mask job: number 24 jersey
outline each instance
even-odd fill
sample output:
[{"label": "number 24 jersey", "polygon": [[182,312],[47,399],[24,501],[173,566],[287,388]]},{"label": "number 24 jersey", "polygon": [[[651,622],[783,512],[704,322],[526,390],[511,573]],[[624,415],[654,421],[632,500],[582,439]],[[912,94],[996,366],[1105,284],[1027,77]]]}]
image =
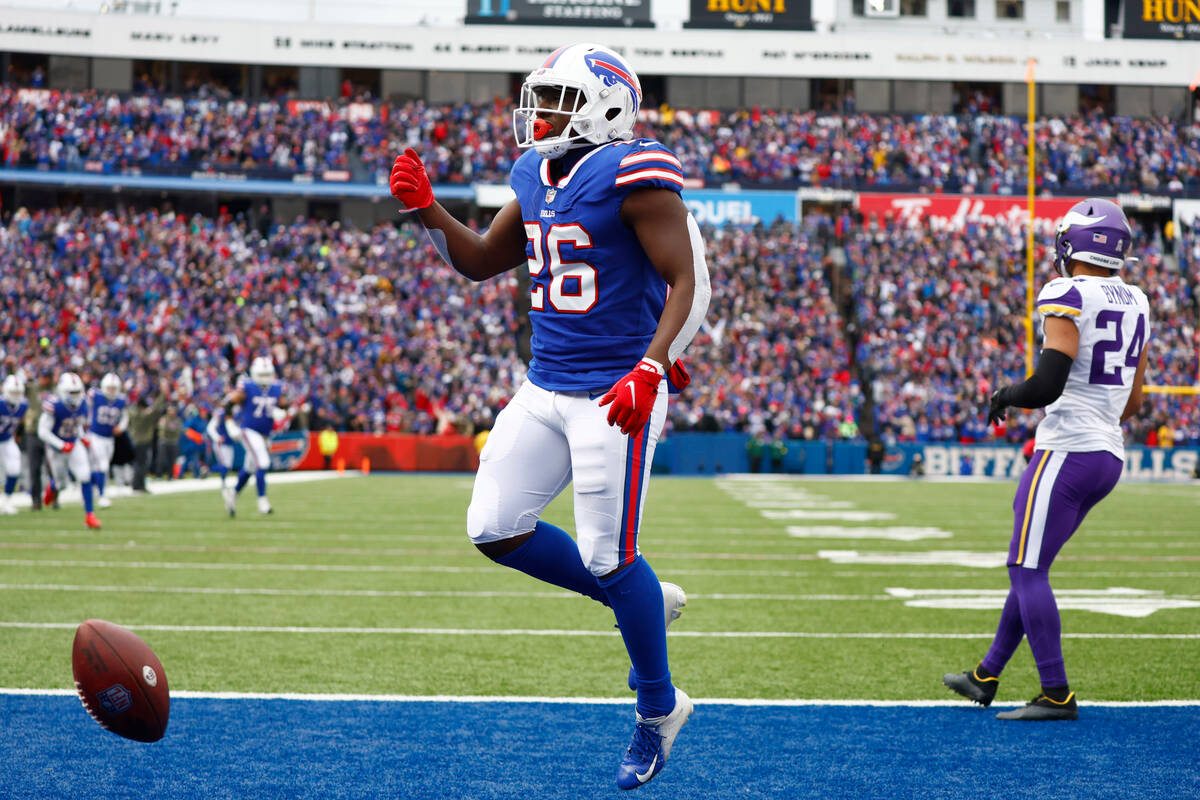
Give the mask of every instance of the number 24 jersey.
[{"label": "number 24 jersey", "polygon": [[1043,288],[1037,299],[1037,310],[1044,316],[1059,316],[1073,320],[1079,329],[1079,345],[1062,396],[1046,408],[1046,416],[1036,429],[1036,448],[1043,450],[1078,452],[1108,451],[1124,460],[1124,448],[1120,419],[1131,392],[1140,356],[1150,337],[1151,330],[1148,299],[1140,288],[1123,282],[1119,277],[1078,276],[1054,279]]}]

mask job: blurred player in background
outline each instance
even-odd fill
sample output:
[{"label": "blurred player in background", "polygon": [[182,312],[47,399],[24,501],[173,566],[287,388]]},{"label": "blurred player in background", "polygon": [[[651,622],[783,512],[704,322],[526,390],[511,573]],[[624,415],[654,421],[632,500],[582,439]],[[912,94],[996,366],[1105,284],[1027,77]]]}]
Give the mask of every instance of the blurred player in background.
[{"label": "blurred player in background", "polygon": [[91,409],[91,421],[88,437],[92,479],[96,494],[96,505],[101,509],[112,505],[106,494],[106,482],[114,451],[114,437],[126,430],[130,422],[121,379],[114,373],[109,372],[101,379],[99,391],[93,389],[89,394],[89,402]]},{"label": "blurred player in background", "polygon": [[987,707],[995,696],[999,676],[1024,636],[1028,638],[1039,674],[1042,690],[1027,706],[996,715],[1003,720],[1073,720],[1079,716],[1075,694],[1069,688],[1061,647],[1061,623],[1048,572],[1055,556],[1080,525],[1088,511],[1110,493],[1123,473],[1124,449],[1121,423],[1133,416],[1141,405],[1150,326],[1148,300],[1140,288],[1124,283],[1119,274],[1128,259],[1133,233],[1121,208],[1107,200],[1089,199],[1075,205],[1059,224],[1055,244],[1055,264],[1062,276],[1049,282],[1038,295],[1037,310],[1043,317],[1044,346],[1035,373],[1025,382],[1000,388],[990,397],[988,424],[1004,419],[1007,407],[1046,408],[1046,415],[1037,428],[1035,448],[1014,499],[1014,529],[1007,561],[1011,586],[991,648],[975,670],[944,675],[944,684],[958,693]]},{"label": "blurred player in background", "polygon": [[234,441],[239,438],[241,432],[236,423],[230,417],[225,408],[218,406],[214,411],[206,427],[206,435],[212,444],[214,457],[220,477],[222,493],[226,488],[226,476],[233,466],[234,454]]},{"label": "blurred player in background", "polygon": [[[442,258],[462,275],[480,282],[524,264],[531,274],[532,359],[527,380],[500,414],[483,450],[467,517],[468,535],[481,552],[499,563],[611,606],[632,663],[630,682],[637,692],[634,737],[619,766],[617,782],[623,790],[639,787],[660,772],[693,705],[687,694],[673,686],[667,658],[666,627],[686,601],[680,587],[661,583],[639,551],[637,539],[653,453],[666,417],[668,371],[682,388],[687,377],[678,360],[703,322],[710,295],[704,247],[697,224],[680,198],[683,177],[679,160],[657,141],[632,137],[642,92],[637,77],[619,55],[598,45],[576,44],[558,49],[526,78],[513,122],[518,146],[528,150],[513,167],[510,184],[518,197],[500,210],[482,237],[454,219],[436,201],[419,155],[410,148],[396,159],[391,176],[392,193],[420,218]],[[573,481],[578,544],[564,530],[539,519],[546,505]]]},{"label": "blurred player in background", "polygon": [[4,487],[3,496],[0,500],[0,514],[9,515],[17,513],[13,497],[21,472],[21,454],[16,442],[16,433],[29,406],[25,396],[25,381],[18,375],[13,373],[6,376],[0,388],[0,472],[4,477]]},{"label": "blurred player in background", "polygon": [[89,417],[84,385],[78,374],[66,372],[60,376],[54,393],[45,399],[38,425],[39,438],[46,444],[52,483],[43,502],[48,505],[56,500],[58,492],[65,487],[73,476],[80,486],[85,512],[85,524],[90,528],[100,529],[101,525],[94,513],[91,468],[88,452],[88,440],[84,434]]},{"label": "blurred player in background", "polygon": [[261,356],[254,359],[250,369],[250,379],[241,381],[238,388],[226,398],[226,404],[241,404],[242,409],[240,421],[241,439],[245,452],[243,464],[235,487],[225,487],[222,491],[226,509],[230,516],[235,516],[237,496],[253,474],[255,479],[258,498],[257,505],[259,513],[268,514],[274,512],[267,496],[266,475],[270,465],[269,440],[275,426],[286,413],[280,406],[283,386],[276,378],[276,372],[270,357]]}]

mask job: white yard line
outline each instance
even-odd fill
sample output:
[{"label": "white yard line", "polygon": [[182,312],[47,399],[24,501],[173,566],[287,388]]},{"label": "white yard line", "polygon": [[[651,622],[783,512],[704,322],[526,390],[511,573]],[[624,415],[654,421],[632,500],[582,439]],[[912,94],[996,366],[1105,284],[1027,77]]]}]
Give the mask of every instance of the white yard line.
[{"label": "white yard line", "polygon": [[[615,630],[548,629],[495,629],[299,626],[174,625],[125,623],[130,630],[180,633],[293,634],[341,635],[518,636],[551,637],[617,637],[621,634]],[[680,638],[745,639],[894,639],[946,640],[993,639],[994,632],[976,633],[828,632],[750,631],[672,631],[667,635]],[[1064,633],[1062,639],[1143,640],[1200,640],[1200,634]],[[46,622],[0,621],[0,629],[75,630],[79,622]]]},{"label": "white yard line", "polygon": [[[276,700],[306,702],[436,703],[454,703],[473,704],[486,703],[588,705],[629,705],[632,698],[583,697],[444,695],[393,695],[206,691],[172,690],[171,698],[231,700]],[[796,707],[854,707],[909,708],[968,707],[964,700],[852,700],[736,698],[692,698],[696,704],[705,705]],[[1122,708],[1155,708],[1188,707],[1200,705],[1198,700],[1125,701],[1079,701],[1080,706]],[[70,689],[0,688],[0,695],[23,696],[53,696],[76,697],[78,691]],[[992,707],[1018,706],[1022,703],[993,703]]]}]

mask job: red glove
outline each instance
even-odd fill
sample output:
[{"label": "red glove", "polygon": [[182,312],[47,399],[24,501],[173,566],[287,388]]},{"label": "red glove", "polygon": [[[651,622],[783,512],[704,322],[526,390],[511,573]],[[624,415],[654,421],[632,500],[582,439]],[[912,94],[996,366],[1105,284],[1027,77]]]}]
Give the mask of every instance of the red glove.
[{"label": "red glove", "polygon": [[389,184],[392,195],[403,203],[405,211],[424,209],[433,204],[434,200],[431,184],[422,162],[415,150],[410,147],[401,155],[397,156],[391,171]]},{"label": "red glove", "polygon": [[691,379],[683,359],[679,358],[669,368],[667,375],[671,390],[676,393],[682,392],[690,383]]},{"label": "red glove", "polygon": [[89,448],[90,450],[90,440],[86,438],[80,438],[80,440],[79,440],[85,448]]},{"label": "red glove", "polygon": [[62,453],[67,454],[71,452],[74,448],[75,444],[74,442],[67,441],[63,443],[61,450]]},{"label": "red glove", "polygon": [[608,423],[619,427],[624,434],[633,436],[641,432],[651,415],[663,374],[661,366],[648,359],[642,359],[632,371],[618,381],[600,400],[599,406],[611,405],[607,418]]}]

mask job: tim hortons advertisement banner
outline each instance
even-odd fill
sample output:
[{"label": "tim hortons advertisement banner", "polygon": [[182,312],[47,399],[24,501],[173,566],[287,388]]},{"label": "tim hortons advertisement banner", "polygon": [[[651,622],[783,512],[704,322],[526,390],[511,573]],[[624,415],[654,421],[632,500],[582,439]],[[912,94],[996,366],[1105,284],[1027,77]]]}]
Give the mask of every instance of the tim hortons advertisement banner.
[{"label": "tim hortons advertisement banner", "polygon": [[[958,229],[972,223],[992,224],[1006,222],[1015,229],[1023,226],[1028,216],[1025,196],[925,195],[859,193],[858,208],[865,217],[873,216],[881,221],[889,217],[912,225],[928,221],[932,227]],[[1048,233],[1073,205],[1085,198],[1075,197],[1054,197],[1050,198],[1036,198],[1034,210],[1035,228]]]},{"label": "tim hortons advertisement banner", "polygon": [[1200,40],[1200,3],[1195,0],[1126,0],[1123,38],[1129,39],[1153,39]]},{"label": "tim hortons advertisement banner", "polygon": [[684,28],[738,28],[752,30],[813,30],[811,0],[691,0],[690,20],[684,24]]},{"label": "tim hortons advertisement banner", "polygon": [[651,0],[469,0],[466,24],[502,25],[506,24],[635,27],[651,27]]}]

